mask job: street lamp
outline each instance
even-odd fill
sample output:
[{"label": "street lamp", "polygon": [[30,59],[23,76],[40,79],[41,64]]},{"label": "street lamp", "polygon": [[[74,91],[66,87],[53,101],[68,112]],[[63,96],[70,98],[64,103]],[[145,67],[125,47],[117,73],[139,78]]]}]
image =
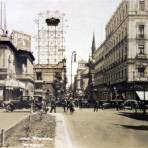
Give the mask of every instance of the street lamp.
[{"label": "street lamp", "polygon": [[77,55],[76,51],[72,51],[71,58],[71,93],[73,88],[72,87],[72,74],[73,76],[72,71],[73,61],[76,62],[76,53]]}]

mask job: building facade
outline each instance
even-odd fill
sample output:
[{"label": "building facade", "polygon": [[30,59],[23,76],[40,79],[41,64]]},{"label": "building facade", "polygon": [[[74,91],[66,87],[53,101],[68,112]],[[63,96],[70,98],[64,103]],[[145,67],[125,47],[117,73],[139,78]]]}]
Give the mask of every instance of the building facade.
[{"label": "building facade", "polygon": [[87,88],[88,84],[88,67],[86,66],[87,62],[85,60],[82,60],[78,61],[78,64],[77,73],[75,77],[75,80],[74,85],[75,85],[74,87],[76,96],[84,96],[86,88]]},{"label": "building facade", "polygon": [[48,91],[49,95],[54,96],[54,92],[53,83],[55,79],[55,74],[60,73],[62,86],[61,89],[65,89],[61,91],[65,91],[66,87],[66,60],[64,60],[62,61],[57,64],[36,64],[34,68],[35,85],[35,94],[38,95],[43,95],[45,98],[45,96]]},{"label": "building facade", "polygon": [[100,99],[113,99],[117,97],[124,97],[127,99],[135,99],[137,96],[136,91],[144,90],[148,90],[148,31],[148,0],[126,0],[121,2],[119,6],[109,21],[106,26],[106,38],[100,47],[96,50],[94,55],[95,63],[95,76],[94,85],[97,90],[97,94]]},{"label": "building facade", "polygon": [[33,69],[33,64],[34,58],[31,52],[27,51],[24,51],[16,48],[9,37],[7,36],[0,36],[0,99],[3,100],[7,100],[15,98],[22,95],[33,95],[34,89]]}]

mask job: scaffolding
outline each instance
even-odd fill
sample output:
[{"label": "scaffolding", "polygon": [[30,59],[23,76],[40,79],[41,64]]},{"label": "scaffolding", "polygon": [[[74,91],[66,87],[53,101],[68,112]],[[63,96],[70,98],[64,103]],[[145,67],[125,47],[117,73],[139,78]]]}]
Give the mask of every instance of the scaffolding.
[{"label": "scaffolding", "polygon": [[[58,11],[53,12],[47,11],[44,13],[39,13],[36,20],[35,21],[37,25],[38,31],[37,38],[36,36],[37,50],[37,58],[38,64],[57,64],[65,58],[65,48],[64,41],[65,43],[64,36],[66,28],[65,23],[67,21],[65,18],[65,14],[63,14]],[[52,25],[47,23],[47,19],[50,20],[54,18],[59,20],[59,22],[57,25],[53,24]]]}]

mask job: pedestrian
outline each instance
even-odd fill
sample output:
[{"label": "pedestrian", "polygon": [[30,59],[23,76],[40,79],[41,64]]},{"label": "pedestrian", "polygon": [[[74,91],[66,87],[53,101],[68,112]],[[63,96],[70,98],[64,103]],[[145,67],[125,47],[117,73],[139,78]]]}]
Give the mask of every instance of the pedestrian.
[{"label": "pedestrian", "polygon": [[75,111],[74,106],[74,102],[71,100],[69,104],[69,108],[71,113],[73,113]]},{"label": "pedestrian", "polygon": [[66,99],[64,99],[62,104],[63,106],[64,112],[66,112],[67,103]]},{"label": "pedestrian", "polygon": [[103,111],[104,107],[103,102],[101,100],[99,103],[99,106]]},{"label": "pedestrian", "polygon": [[53,109],[55,114],[56,112],[56,101],[54,100],[51,101],[51,106],[50,113],[52,113]]},{"label": "pedestrian", "polygon": [[94,112],[97,112],[98,110],[99,105],[97,101],[95,101],[94,106]]},{"label": "pedestrian", "polygon": [[68,98],[66,106],[67,108],[67,112],[70,108],[70,100]]},{"label": "pedestrian", "polygon": [[78,101],[79,107],[80,108],[82,108],[82,99],[80,97]]},{"label": "pedestrian", "polygon": [[119,109],[119,102],[117,100],[115,103],[116,110],[118,111]]},{"label": "pedestrian", "polygon": [[134,105],[135,113],[137,113],[137,111],[139,108],[139,106],[137,102],[134,102]]}]

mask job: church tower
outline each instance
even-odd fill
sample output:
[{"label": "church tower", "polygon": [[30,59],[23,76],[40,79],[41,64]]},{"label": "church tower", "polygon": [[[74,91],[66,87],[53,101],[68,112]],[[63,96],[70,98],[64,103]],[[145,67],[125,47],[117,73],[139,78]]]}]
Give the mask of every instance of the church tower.
[{"label": "church tower", "polygon": [[95,40],[95,36],[93,32],[93,37],[91,50],[91,54],[92,58],[94,57],[94,53],[96,50]]}]

